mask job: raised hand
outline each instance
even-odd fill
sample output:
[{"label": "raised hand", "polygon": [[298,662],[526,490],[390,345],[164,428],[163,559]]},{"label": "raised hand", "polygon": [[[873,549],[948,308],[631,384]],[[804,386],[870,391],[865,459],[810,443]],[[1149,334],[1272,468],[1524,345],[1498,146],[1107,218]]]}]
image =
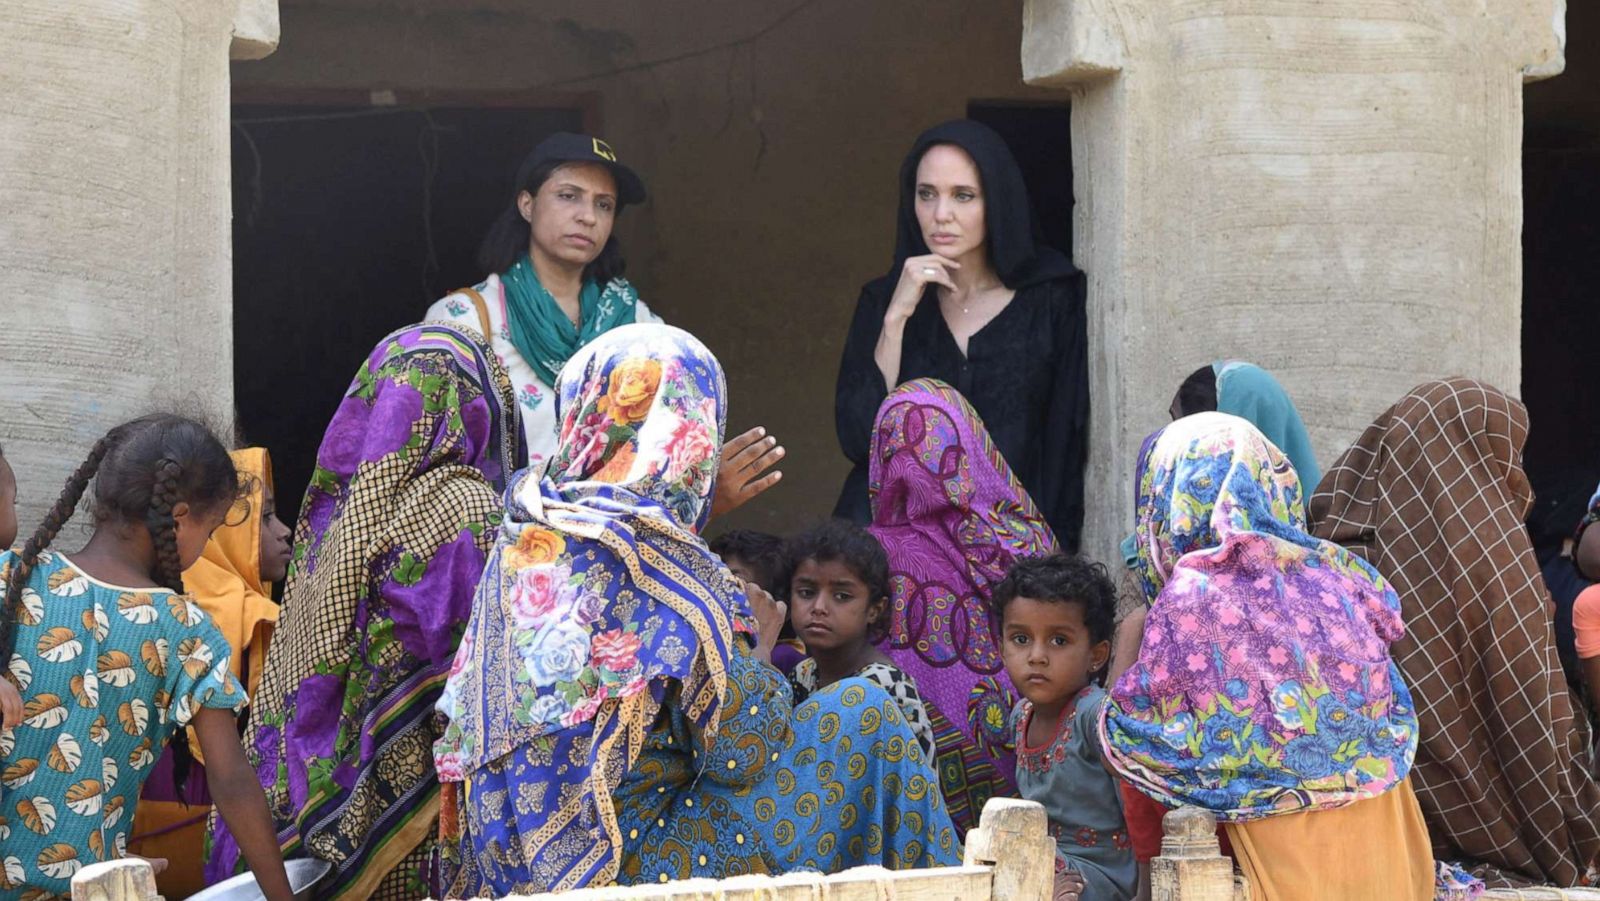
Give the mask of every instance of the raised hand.
[{"label": "raised hand", "polygon": [[778,464],[786,454],[785,449],[778,444],[776,438],[767,436],[765,428],[756,427],[724,444],[712,504],[711,518],[724,515],[740,507],[778,483],[782,477],[781,471],[765,472]]}]

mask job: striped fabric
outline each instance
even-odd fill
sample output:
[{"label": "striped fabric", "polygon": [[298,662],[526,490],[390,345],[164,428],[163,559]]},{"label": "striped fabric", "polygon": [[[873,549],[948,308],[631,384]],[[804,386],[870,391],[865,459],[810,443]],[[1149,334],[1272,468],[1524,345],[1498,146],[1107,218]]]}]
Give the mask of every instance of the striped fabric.
[{"label": "striped fabric", "polygon": [[1523,521],[1533,497],[1520,462],[1529,423],[1524,405],[1480,381],[1458,378],[1421,385],[1378,418],[1325,476],[1310,505],[1313,532],[1360,552],[1390,580],[1401,597],[1408,632],[1393,648],[1418,710],[1422,738],[1412,776],[1438,856],[1472,862],[1490,884],[1515,885],[1528,881],[1580,885],[1600,849],[1600,791],[1585,770],[1583,723],[1575,723],[1555,647],[1550,602]]}]

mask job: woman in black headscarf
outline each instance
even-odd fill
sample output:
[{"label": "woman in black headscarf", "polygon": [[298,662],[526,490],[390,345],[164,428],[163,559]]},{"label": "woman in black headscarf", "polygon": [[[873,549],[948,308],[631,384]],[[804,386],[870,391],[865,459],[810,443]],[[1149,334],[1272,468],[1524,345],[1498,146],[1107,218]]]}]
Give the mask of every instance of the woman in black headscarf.
[{"label": "woman in black headscarf", "polygon": [[1004,140],[990,128],[969,120],[954,120],[927,130],[916,141],[902,168],[895,267],[863,288],[846,343],[836,390],[836,423],[841,446],[854,465],[834,513],[863,523],[872,519],[866,490],[869,449],[875,416],[889,390],[911,379],[933,377],[955,386],[977,409],[996,445],[1043,514],[1063,549],[1077,549],[1083,513],[1083,468],[1088,409],[1086,321],[1082,275],[1065,255],[1045,245],[1033,216],[1021,172]]}]

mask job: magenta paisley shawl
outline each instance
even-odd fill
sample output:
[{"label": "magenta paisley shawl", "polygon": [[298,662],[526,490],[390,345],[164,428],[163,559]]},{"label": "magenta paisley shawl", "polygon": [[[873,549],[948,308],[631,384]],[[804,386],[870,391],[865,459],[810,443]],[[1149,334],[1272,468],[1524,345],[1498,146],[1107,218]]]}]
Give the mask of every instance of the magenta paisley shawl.
[{"label": "magenta paisley shawl", "polygon": [[997,450],[976,411],[953,387],[934,379],[907,381],[885,399],[877,416],[869,463],[872,531],[888,553],[893,599],[890,634],[882,649],[915,681],[935,720],[939,775],[949,808],[959,827],[971,824],[989,795],[1014,793],[1014,755],[1007,723],[1016,695],[1002,665],[989,595],[1017,558],[1055,552],[1057,543],[1044,519]]}]

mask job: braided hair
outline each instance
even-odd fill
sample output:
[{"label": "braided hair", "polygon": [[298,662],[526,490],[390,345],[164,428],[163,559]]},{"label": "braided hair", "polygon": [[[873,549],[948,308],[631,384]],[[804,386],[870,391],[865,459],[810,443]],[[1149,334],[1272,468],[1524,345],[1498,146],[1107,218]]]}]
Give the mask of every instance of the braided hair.
[{"label": "braided hair", "polygon": [[[119,425],[102,437],[67,481],[63,491],[38,528],[13,558],[5,580],[4,605],[0,610],[0,676],[9,670],[14,651],[23,595],[41,552],[48,548],[76,510],[92,481],[94,485],[94,516],[97,523],[142,523],[151,535],[156,557],[152,580],[176,592],[184,592],[173,510],[182,501],[195,511],[210,511],[236,502],[241,494],[240,480],[226,448],[205,426],[188,418],[167,414],[154,414]],[[173,745],[176,756],[175,781],[181,784],[188,769],[189,754],[182,730]]]}]

